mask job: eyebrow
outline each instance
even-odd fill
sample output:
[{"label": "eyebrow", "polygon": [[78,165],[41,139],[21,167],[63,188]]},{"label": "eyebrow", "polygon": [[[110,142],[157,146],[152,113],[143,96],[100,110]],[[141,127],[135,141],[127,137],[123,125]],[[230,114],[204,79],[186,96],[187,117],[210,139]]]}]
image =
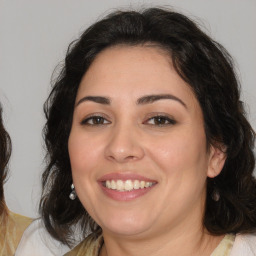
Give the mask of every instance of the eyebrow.
[{"label": "eyebrow", "polygon": [[77,106],[83,102],[87,101],[91,101],[97,103],[105,105],[110,105],[111,101],[109,98],[100,96],[88,96],[84,97],[77,102],[76,106]]},{"label": "eyebrow", "polygon": [[170,100],[174,100],[178,102],[184,106],[186,108],[187,108],[186,104],[179,98],[173,95],[169,94],[161,94],[157,95],[150,95],[144,96],[142,97],[137,100],[137,104],[141,105],[153,103],[156,101],[168,99]]},{"label": "eyebrow", "polygon": [[[169,94],[156,94],[152,95],[147,95],[139,98],[136,102],[138,105],[151,104],[157,101],[162,100],[168,99],[170,100],[174,100],[178,102],[186,108],[187,108],[186,104],[179,98],[173,95]],[[111,100],[109,98],[100,96],[86,96],[79,100],[76,105],[77,106],[83,102],[90,101],[101,104],[105,105],[109,105],[111,104]]]}]

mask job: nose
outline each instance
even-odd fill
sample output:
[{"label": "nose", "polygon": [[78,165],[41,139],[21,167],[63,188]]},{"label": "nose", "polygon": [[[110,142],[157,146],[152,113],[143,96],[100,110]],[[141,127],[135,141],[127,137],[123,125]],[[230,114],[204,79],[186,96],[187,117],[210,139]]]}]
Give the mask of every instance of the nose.
[{"label": "nose", "polygon": [[134,127],[130,127],[118,126],[113,129],[109,138],[108,144],[106,146],[105,150],[105,154],[106,158],[112,161],[115,161],[119,163],[123,163],[132,161],[136,161],[143,158],[144,154],[144,152],[140,138],[141,137]]}]

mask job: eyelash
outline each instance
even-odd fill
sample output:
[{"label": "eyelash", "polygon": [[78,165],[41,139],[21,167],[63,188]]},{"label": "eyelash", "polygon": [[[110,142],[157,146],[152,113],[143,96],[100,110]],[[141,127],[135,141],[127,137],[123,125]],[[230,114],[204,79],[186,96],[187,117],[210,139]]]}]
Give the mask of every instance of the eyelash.
[{"label": "eyelash", "polygon": [[[173,125],[177,123],[173,118],[168,117],[164,115],[157,115],[155,116],[154,116],[148,119],[143,123],[148,123],[150,125],[154,126],[158,126],[162,127],[165,126]],[[150,124],[149,121],[152,121],[150,120],[154,121],[154,124]],[[157,124],[156,125],[156,121],[160,121],[161,122]],[[163,122],[165,123],[160,123],[162,122]]]},{"label": "eyelash", "polygon": [[[100,115],[94,115],[90,116],[81,121],[81,125],[94,126],[98,126],[105,125],[110,123],[106,118]],[[98,120],[103,121],[103,123],[99,122],[101,123],[89,123],[91,120],[91,122],[96,121],[100,121]],[[107,121],[107,123],[104,122]]]},{"label": "eyelash", "polygon": [[[177,123],[173,118],[168,117],[164,115],[156,115],[149,118],[145,121],[144,120],[143,124],[148,124],[148,125],[161,127],[166,126],[173,125]],[[94,126],[100,126],[110,124],[111,122],[107,120],[104,116],[98,115],[93,115],[91,116],[90,116],[81,121],[81,125]],[[153,121],[155,123],[153,124],[148,122]],[[95,122],[96,120],[96,124]],[[158,121],[158,125],[157,123]]]}]

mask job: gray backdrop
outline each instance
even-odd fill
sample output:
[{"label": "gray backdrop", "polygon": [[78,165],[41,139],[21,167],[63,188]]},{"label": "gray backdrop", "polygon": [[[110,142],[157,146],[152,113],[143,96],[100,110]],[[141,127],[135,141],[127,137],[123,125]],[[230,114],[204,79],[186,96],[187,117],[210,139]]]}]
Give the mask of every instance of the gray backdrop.
[{"label": "gray backdrop", "polygon": [[3,104],[5,124],[11,136],[13,144],[13,151],[11,160],[9,180],[5,186],[6,197],[9,208],[14,211],[32,217],[37,217],[38,202],[40,195],[40,176],[44,167],[43,159],[44,153],[41,132],[44,122],[42,106],[50,90],[50,80],[53,69],[64,57],[68,44],[80,34],[86,27],[111,10],[122,7],[130,7],[137,8],[142,6],[163,5],[173,6],[177,10],[197,19],[199,23],[203,23],[207,32],[227,48],[235,60],[243,89],[243,98],[248,104],[249,117],[255,130],[256,128],[256,103],[255,99],[256,93],[255,81],[256,61],[256,0],[170,0],[163,1],[95,0],[46,0],[42,1],[34,0],[0,0],[0,100]]}]

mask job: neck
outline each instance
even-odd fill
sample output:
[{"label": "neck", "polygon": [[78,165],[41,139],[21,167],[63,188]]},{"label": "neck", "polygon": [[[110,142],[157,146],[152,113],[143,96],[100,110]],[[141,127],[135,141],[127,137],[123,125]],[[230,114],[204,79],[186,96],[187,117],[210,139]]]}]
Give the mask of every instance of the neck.
[{"label": "neck", "polygon": [[186,212],[177,216],[167,223],[166,222],[166,218],[160,218],[157,220],[147,229],[138,234],[127,235],[112,233],[102,227],[103,231],[104,244],[101,251],[100,256],[137,256],[141,255],[154,256],[160,256],[164,255],[173,256],[179,255],[180,256],[210,256],[211,254],[223,238],[225,236],[214,236],[208,233],[203,224],[204,208],[204,197],[198,204],[194,204],[189,213]]},{"label": "neck", "polygon": [[120,256],[118,255],[131,256],[145,255],[150,256],[175,255],[184,256],[206,256],[210,255],[218,245],[224,236],[213,236],[209,234],[205,229],[199,229],[192,232],[181,231],[170,234],[170,232],[163,232],[159,235],[152,238],[151,239],[147,237],[143,239],[139,237],[134,238],[126,237],[119,237],[109,236],[109,234],[103,234],[104,240],[104,244],[101,251],[100,256]]}]

